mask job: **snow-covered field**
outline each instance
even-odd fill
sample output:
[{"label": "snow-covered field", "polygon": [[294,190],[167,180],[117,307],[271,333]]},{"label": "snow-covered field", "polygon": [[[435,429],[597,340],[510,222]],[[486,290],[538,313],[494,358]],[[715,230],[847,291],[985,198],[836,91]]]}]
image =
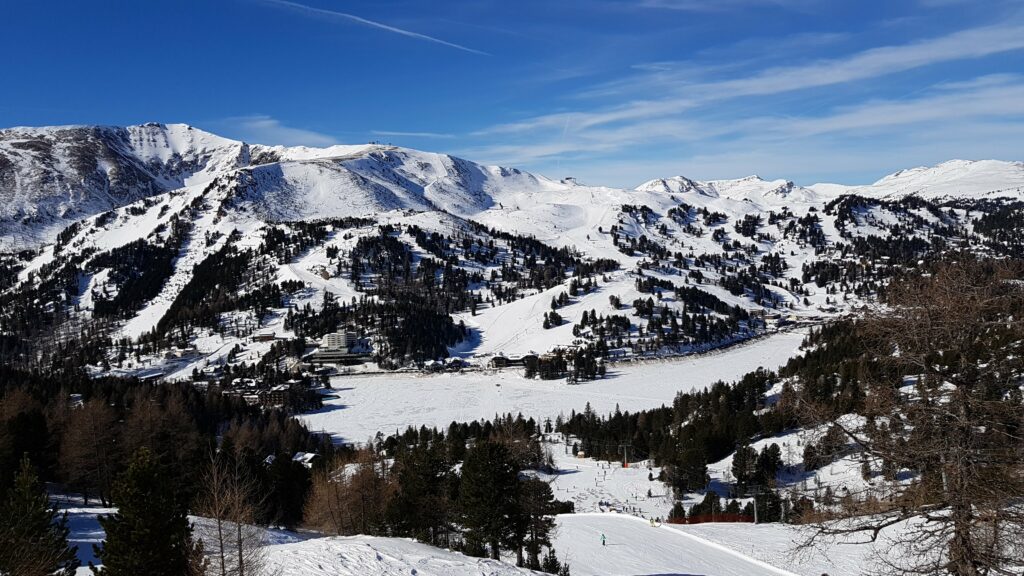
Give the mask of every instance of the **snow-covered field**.
[{"label": "snow-covered field", "polygon": [[[776,567],[783,565],[792,529],[778,525],[748,526],[730,525],[652,528],[645,520],[623,514],[576,514],[558,516],[554,543],[560,557],[571,564],[572,573],[578,575],[685,574],[713,576],[795,574]],[[268,536],[267,559],[271,573],[281,576],[359,576],[370,575],[393,576],[515,576],[535,573],[515,566],[508,560],[498,561],[469,557],[457,552],[436,548],[407,539],[364,536],[315,538],[308,534],[295,534],[272,531]],[[76,572],[81,576],[91,574],[87,563],[96,561],[91,545],[101,543],[104,536],[96,516],[113,512],[110,508],[82,505],[80,500],[74,499],[64,505],[69,514],[70,542],[79,547],[78,556],[83,565]],[[749,542],[751,528],[757,530],[756,538],[766,543],[752,559],[744,545]],[[831,574],[857,574],[855,570],[831,572]],[[608,545],[601,547],[600,534],[605,534]],[[819,559],[811,567],[830,566]],[[817,573],[798,570],[799,575]],[[857,555],[848,555],[849,560],[855,560]]]},{"label": "snow-covered field", "polygon": [[[598,575],[638,575],[643,574],[725,576],[767,576],[790,575],[794,573],[774,565],[751,558],[735,550],[666,525],[654,527],[642,519],[623,514],[573,514],[558,516],[558,529],[554,543],[560,557],[571,566],[572,574],[581,576]],[[602,533],[606,538],[606,545],[601,544]]]},{"label": "snow-covered field", "polygon": [[[572,573],[577,576],[671,575],[714,576],[820,576],[858,576],[872,569],[884,545],[875,546],[830,542],[817,549],[803,551],[796,548],[802,534],[800,527],[781,524],[744,524],[660,525],[653,527],[645,520],[626,514],[604,513],[558,515],[554,546],[560,559],[570,564]],[[280,576],[416,575],[421,576],[497,576],[529,574],[533,572],[515,567],[510,560],[496,561],[468,557],[456,552],[435,548],[406,539],[356,536],[316,538],[268,546],[268,557]],[[606,546],[601,544],[602,533],[606,538]]]},{"label": "snow-covered field", "polygon": [[805,529],[798,526],[783,524],[744,524],[709,523],[693,525],[671,525],[669,529],[707,540],[751,558],[785,568],[792,573],[804,576],[818,576],[825,574],[832,576],[857,576],[884,568],[880,563],[886,552],[885,534],[878,544],[855,544],[852,538],[846,542],[834,541],[824,542],[810,549],[801,549],[797,546],[806,536]]},{"label": "snow-covered field", "polygon": [[619,409],[633,411],[671,404],[677,392],[703,388],[719,380],[732,381],[760,367],[776,369],[797,353],[806,331],[797,330],[775,334],[749,343],[711,353],[661,361],[611,365],[605,379],[568,385],[565,380],[527,380],[516,370],[428,375],[402,374],[343,376],[332,378],[333,393],[321,410],[303,415],[303,419],[312,430],[327,432],[342,442],[362,442],[379,432],[390,434],[410,426],[446,427],[453,421],[466,422],[511,412],[542,419],[582,411],[589,402],[593,410],[604,413]]}]

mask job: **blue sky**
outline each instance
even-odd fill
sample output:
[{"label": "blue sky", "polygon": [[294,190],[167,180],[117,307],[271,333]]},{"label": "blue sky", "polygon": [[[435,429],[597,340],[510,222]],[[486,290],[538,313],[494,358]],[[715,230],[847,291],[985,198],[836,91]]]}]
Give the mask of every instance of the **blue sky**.
[{"label": "blue sky", "polygon": [[378,141],[459,155],[476,161],[521,167],[553,177],[574,176],[587,183],[630,187],[650,178],[680,174],[702,179],[739,177],[752,174],[810,184],[821,180],[865,184],[897,169],[957,158],[1024,160],[1024,0],[590,0],[484,0],[464,2],[300,0],[104,1],[7,2],[0,37],[3,61],[0,125],[131,124],[151,121],[188,123],[223,135],[259,143],[316,145]]}]

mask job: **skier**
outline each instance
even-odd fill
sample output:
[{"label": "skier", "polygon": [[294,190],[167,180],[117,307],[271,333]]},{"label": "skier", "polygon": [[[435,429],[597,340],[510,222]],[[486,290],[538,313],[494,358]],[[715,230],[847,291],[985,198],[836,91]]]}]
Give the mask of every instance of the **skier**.
[{"label": "skier", "polygon": [[606,538],[604,534],[602,532],[601,534],[601,540],[602,546],[605,546],[606,544]]}]

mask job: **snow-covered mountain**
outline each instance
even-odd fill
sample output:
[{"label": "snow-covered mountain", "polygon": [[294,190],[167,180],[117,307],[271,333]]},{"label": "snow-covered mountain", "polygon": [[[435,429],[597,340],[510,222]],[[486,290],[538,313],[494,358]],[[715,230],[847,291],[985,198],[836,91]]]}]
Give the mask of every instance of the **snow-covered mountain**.
[{"label": "snow-covered mountain", "polygon": [[[247,145],[182,125],[150,124],[132,127],[15,128],[0,132],[0,250],[1,328],[25,336],[83,323],[133,342],[155,330],[162,347],[175,326],[179,346],[194,345],[199,356],[170,370],[184,378],[200,363],[226,361],[236,343],[260,358],[271,348],[248,338],[255,329],[314,340],[350,318],[321,311],[328,296],[345,301],[380,298],[396,306],[410,306],[405,290],[428,298],[415,304],[423,314],[444,313],[428,322],[438,342],[385,329],[378,323],[407,317],[369,308],[358,313],[371,347],[393,364],[447,355],[473,357],[540,352],[570,345],[591,346],[602,356],[698,351],[764,332],[779,316],[816,321],[857,307],[898,270],[956,247],[1013,254],[1024,244],[1018,236],[1024,167],[1020,162],[954,162],[892,174],[872,186],[802,185],[752,176],[734,180],[697,181],[680,176],[646,182],[634,189],[590,186],[472,162],[447,155],[379,145],[318,148]],[[136,371],[160,363],[107,352]],[[308,306],[299,320],[287,316]],[[41,247],[16,256],[12,250]]]},{"label": "snow-covered mountain", "polygon": [[683,176],[650,180],[635,188],[642,191],[678,194],[694,193],[716,198],[721,197],[762,201],[774,198],[784,202],[824,203],[840,195],[856,195],[877,199],[898,199],[912,195],[931,200],[954,199],[1011,198],[1024,199],[1024,163],[995,160],[951,160],[934,166],[906,169],[888,175],[869,185],[849,185],[829,183],[819,183],[804,187],[787,180],[766,181],[755,175],[733,180],[696,181]]},{"label": "snow-covered mountain", "polygon": [[755,175],[738,179],[703,181],[695,181],[683,176],[677,176],[665,179],[657,179],[646,182],[637,187],[638,191],[678,194],[692,193],[714,198],[727,198],[738,200],[762,201],[767,199],[807,201],[813,201],[817,199],[810,190],[799,186],[788,180],[779,180],[767,181]]},{"label": "snow-covered mountain", "polygon": [[[608,413],[670,406],[679,395],[784,365],[815,326],[858,312],[893,278],[958,250],[1024,257],[1024,163],[956,161],[894,173],[867,187],[820,184],[804,187],[787,180],[741,179],[700,181],[680,176],[649,181],[633,189],[583,185],[428,152],[372,144],[318,148],[248,145],[181,125],[148,125],[132,127],[14,128],[0,134],[0,354],[12,368],[189,381],[198,389],[239,396],[249,403],[308,412],[312,393],[318,409],[301,416],[307,426],[349,443],[412,426],[438,426],[518,412],[549,421],[581,409]],[[625,515],[560,516],[556,546],[578,573],[859,573],[864,557],[852,553],[831,566],[794,567],[784,547],[791,533],[759,527],[716,533],[714,528],[657,526]],[[302,539],[268,546],[268,561],[286,573],[525,574],[508,563],[479,560],[404,540],[361,536]],[[617,508],[660,517],[670,506],[653,469],[612,467],[576,458],[565,443],[552,487],[584,513]],[[800,471],[807,444],[823,441],[824,426],[753,437],[756,451],[780,445],[782,465]],[[784,476],[780,489],[819,478],[854,486],[865,483],[860,461],[852,452],[804,476]],[[707,463],[708,477],[722,487],[731,483],[733,454]],[[336,363],[342,379],[321,402],[322,362]],[[781,401],[789,381],[772,385],[757,413]],[[664,357],[705,352],[673,363]],[[595,535],[606,534],[613,541],[606,548]]]},{"label": "snow-covered mountain", "polygon": [[251,162],[249,146],[183,125],[146,124],[126,127],[80,126],[37,128],[13,128],[0,130],[0,250],[30,248],[52,240],[60,229],[74,221],[160,193],[209,180],[220,174]]},{"label": "snow-covered mountain", "polygon": [[428,210],[440,209],[459,214],[473,214],[493,206],[496,189],[544,191],[549,184],[545,179],[510,169],[485,167],[449,156],[371,145],[335,146],[320,148],[251,145],[223,138],[184,124],[153,124],[126,127],[78,126],[0,129],[0,252],[36,247],[53,240],[61,229],[74,221],[174,189],[207,183],[219,176],[238,177],[258,196],[262,214],[269,218],[282,217],[301,218],[314,213],[325,215],[359,215],[398,209]]},{"label": "snow-covered mountain", "polygon": [[[0,129],[0,252],[31,248],[53,241],[64,226],[86,217],[168,191],[207,183],[221,175],[243,180],[257,213],[269,219],[302,219],[317,214],[325,216],[365,215],[392,210],[441,210],[473,219],[492,209],[515,212],[538,202],[551,209],[550,194],[560,195],[556,212],[578,214],[594,201],[622,202],[626,196],[607,188],[579,186],[572,182],[558,182],[514,169],[484,166],[450,156],[377,145],[357,145],[320,148],[251,145],[217,136],[185,124],[152,124],[126,127],[82,126]],[[822,204],[839,195],[854,194],[875,198],[897,198],[915,194],[924,198],[1017,197],[1024,195],[1024,162],[952,160],[933,167],[902,170],[865,187],[825,184],[802,187],[786,180],[767,181],[755,176],[732,180],[697,181],[681,176],[647,181],[634,191],[744,201],[763,207],[793,204]]]},{"label": "snow-covered mountain", "polygon": [[884,177],[873,184],[864,186],[849,186],[833,184],[815,184],[808,188],[825,195],[854,194],[875,198],[895,199],[912,196],[934,200],[960,198],[1008,198],[1019,199],[1024,198],[1024,162],[1010,162],[995,160],[951,160],[934,166],[913,168],[899,171]]}]

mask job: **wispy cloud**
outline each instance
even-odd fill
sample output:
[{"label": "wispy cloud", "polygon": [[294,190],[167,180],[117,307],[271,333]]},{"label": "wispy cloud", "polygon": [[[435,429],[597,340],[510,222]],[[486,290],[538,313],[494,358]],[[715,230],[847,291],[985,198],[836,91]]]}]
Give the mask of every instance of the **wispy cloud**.
[{"label": "wispy cloud", "polygon": [[824,60],[804,65],[772,68],[750,77],[706,85],[702,87],[708,93],[727,96],[764,95],[851,82],[888,75],[938,63],[977,58],[1010,51],[1024,49],[1024,26],[1018,23],[978,27],[959,31],[944,36],[903,45],[881,47],[867,50],[846,58]]},{"label": "wispy cloud", "polygon": [[[583,92],[587,97],[608,97],[656,91],[674,97],[684,95],[689,99],[711,101],[748,96],[763,96],[848,83],[881,77],[931,65],[979,58],[1024,49],[1024,24],[1018,19],[1009,22],[960,30],[946,35],[904,44],[872,48],[839,58],[821,59],[796,65],[770,67],[749,75],[718,81],[693,81],[709,71],[722,72],[723,68],[717,64],[704,68],[695,65],[679,66],[678,70],[649,69],[633,77],[612,82]],[[803,38],[811,40],[823,37],[838,38],[842,35],[807,35]]]},{"label": "wispy cloud", "polygon": [[716,12],[755,6],[773,7],[794,10],[806,10],[820,4],[820,0],[643,0],[638,4],[642,7],[692,12]]},{"label": "wispy cloud", "polygon": [[774,118],[768,117],[758,118],[739,123],[735,128],[742,133],[760,134],[767,139],[782,139],[803,138],[821,135],[866,135],[882,132],[888,134],[895,128],[905,129],[911,126],[949,126],[970,121],[987,121],[991,119],[1024,117],[1024,84],[1017,79],[1001,75],[997,77],[981,77],[972,82],[938,85],[912,99],[892,100],[876,100],[852,106],[842,107],[820,116]]},{"label": "wispy cloud", "polygon": [[640,70],[646,72],[668,72],[678,67],[678,63],[671,61],[658,61],[654,62],[644,62],[631,65],[632,69]]},{"label": "wispy cloud", "polygon": [[348,13],[309,6],[288,0],[257,0],[258,2],[292,10],[309,15],[336,20],[343,20],[352,22],[412,38],[427,41],[474,54],[490,56],[489,53],[423,34],[385,24]]},{"label": "wispy cloud", "polygon": [[455,135],[448,133],[426,132],[419,132],[374,130],[370,132],[374,135],[383,136],[406,137],[427,138],[446,139],[455,137]]},{"label": "wispy cloud", "polygon": [[[933,143],[943,140],[949,150],[954,140],[967,150],[970,139],[956,136],[970,133],[976,136],[992,123],[1024,121],[1024,79],[1008,75],[995,75],[957,84],[938,84],[908,99],[879,99],[855,105],[838,107],[817,115],[763,115],[741,119],[696,115],[692,118],[677,116],[611,125],[548,136],[542,139],[525,138],[464,151],[472,157],[495,163],[542,165],[557,158],[575,159],[588,164],[592,158],[607,155],[597,165],[606,165],[608,156],[627,154],[635,147],[653,151],[649,161],[630,159],[636,166],[659,166],[664,163],[659,154],[672,149],[678,154],[677,163],[689,158],[685,164],[691,168],[697,163],[693,158],[714,159],[713,167],[721,169],[729,158],[734,158],[733,169],[749,159],[750,151],[757,151],[762,161],[743,170],[765,170],[769,156],[777,161],[776,171],[785,165],[807,170],[799,164],[814,158],[814,164],[837,164],[828,154],[844,155],[834,151],[837,142],[852,144],[885,137],[886,146],[868,146],[880,155],[892,154],[890,147],[901,143]],[[995,156],[1002,157],[1024,144],[1024,134],[1001,131],[1000,143],[1018,142]],[[699,164],[706,169],[713,164]],[[638,167],[629,171],[641,173]]]},{"label": "wispy cloud", "polygon": [[287,126],[283,124],[278,120],[268,115],[257,114],[244,116],[226,118],[212,123],[227,136],[243,140],[247,142],[271,145],[298,146],[325,146],[336,144],[337,140],[332,136],[312,130]]},{"label": "wispy cloud", "polygon": [[655,99],[638,99],[588,110],[552,113],[501,124],[479,131],[477,135],[527,135],[546,131],[549,138],[564,142],[566,134],[573,135],[611,124],[645,123],[655,120],[668,121],[688,111],[719,106],[725,101],[742,97],[772,95],[867,80],[939,63],[983,57],[994,54],[1024,49],[1024,25],[1013,22],[1003,24],[965,29],[943,36],[902,45],[880,47],[859,52],[843,58],[815,61],[801,65],[769,68],[751,75],[731,79],[693,83],[689,81],[690,75],[676,75],[659,71],[632,78],[632,89],[647,94],[655,93],[665,95]]}]

